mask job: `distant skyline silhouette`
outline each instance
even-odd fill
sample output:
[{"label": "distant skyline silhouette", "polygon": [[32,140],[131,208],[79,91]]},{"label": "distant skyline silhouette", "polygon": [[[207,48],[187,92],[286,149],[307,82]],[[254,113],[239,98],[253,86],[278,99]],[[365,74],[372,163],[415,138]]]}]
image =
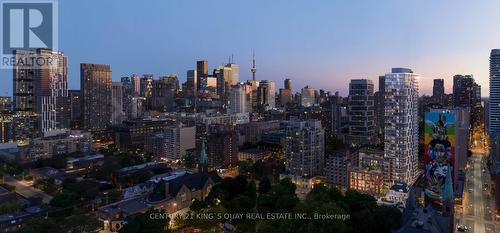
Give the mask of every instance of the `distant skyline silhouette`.
[{"label": "distant skyline silhouette", "polygon": [[[433,78],[445,78],[446,93],[451,92],[453,74],[473,74],[476,80],[482,87],[482,96],[488,96],[488,59],[491,48],[500,48],[500,31],[496,29],[500,20],[500,1],[396,1],[291,1],[279,0],[235,1],[227,0],[205,1],[186,0],[178,1],[151,0],[147,1],[129,0],[59,1],[59,49],[68,56],[70,89],[78,89],[80,80],[79,63],[102,63],[111,65],[113,80],[117,81],[123,76],[148,74],[161,75],[176,73],[181,82],[185,82],[187,69],[194,69],[196,60],[208,60],[210,70],[226,62],[232,54],[235,62],[240,65],[240,81],[251,79],[252,49],[256,51],[257,71],[257,80],[274,80],[280,89],[285,78],[293,79],[294,92],[307,85],[312,87],[347,95],[349,79],[365,78],[372,79],[378,88],[378,76],[390,72],[392,67],[408,67],[421,76],[420,83],[420,95],[432,93]],[[0,94],[12,95],[12,70],[1,70],[0,74],[2,78]]]}]

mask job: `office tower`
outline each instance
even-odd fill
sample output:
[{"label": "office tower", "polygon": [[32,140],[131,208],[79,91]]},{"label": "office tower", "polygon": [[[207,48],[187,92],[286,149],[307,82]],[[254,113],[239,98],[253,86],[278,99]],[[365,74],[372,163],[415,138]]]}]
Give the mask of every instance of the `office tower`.
[{"label": "office tower", "polygon": [[460,107],[471,106],[472,89],[473,89],[474,80],[472,75],[456,75],[454,76],[453,77],[453,98],[454,106],[456,107]]},{"label": "office tower", "polygon": [[208,61],[204,60],[200,60],[202,61],[197,61],[197,66],[196,70],[199,77],[207,77],[208,75]]},{"label": "office tower", "polygon": [[284,82],[284,88],[288,90],[292,90],[292,80],[290,79],[285,79]]},{"label": "office tower", "polygon": [[285,106],[290,102],[292,101],[292,83],[291,79],[285,79],[284,82],[284,88],[279,90],[279,98],[280,104],[281,106]]},{"label": "office tower", "polygon": [[124,120],[127,119],[127,112],[128,114],[131,110],[131,105],[132,97],[134,96],[133,91],[134,93],[131,79],[128,77],[126,76],[121,78],[122,87],[122,97],[123,95],[122,104],[123,104],[122,109],[124,113],[123,118],[124,116]]},{"label": "office tower", "polygon": [[140,96],[147,98],[151,98],[152,97],[153,79],[153,75],[151,74],[144,74],[142,78],[140,80]]},{"label": "office tower", "polygon": [[127,117],[128,119],[132,119],[141,118],[146,109],[145,106],[146,102],[146,98],[144,97],[132,97],[131,101],[130,112],[127,112]]},{"label": "office tower", "polygon": [[82,128],[89,131],[95,131],[104,130],[110,124],[111,116],[111,77],[112,73],[109,65],[95,64],[81,64],[80,67],[81,80],[82,122]]},{"label": "office tower", "polygon": [[304,107],[310,107],[316,104],[316,97],[315,99],[316,93],[315,95],[316,90],[315,89],[308,86],[304,86],[306,87],[302,88],[301,95],[301,105]]},{"label": "office tower", "polygon": [[340,139],[342,134],[342,121],[343,113],[346,108],[346,105],[343,100],[343,97],[340,96],[338,92],[336,92],[335,95],[330,98],[331,118],[331,127],[332,127],[330,131],[332,136],[338,139]]},{"label": "office tower", "polygon": [[70,103],[70,128],[75,130],[81,128],[81,116],[82,116],[81,112],[82,108],[81,103],[81,91],[79,90],[69,90],[68,93],[69,93]]},{"label": "office tower", "polygon": [[170,75],[162,76],[161,76],[159,80],[161,80],[172,88],[172,89],[176,94],[179,90],[180,86],[179,87],[179,82],[178,78],[176,74],[168,74]]},{"label": "office tower", "polygon": [[119,124],[124,120],[123,117],[123,84],[120,82],[112,82],[111,87],[111,124]]},{"label": "office tower", "polygon": [[349,119],[349,139],[351,144],[358,145],[367,145],[373,143],[375,132],[374,111],[374,86],[372,80],[362,79],[352,79],[349,85],[348,109]]},{"label": "office tower", "polygon": [[475,81],[472,75],[455,75],[453,78],[453,101],[455,107],[471,107],[471,111],[480,106],[481,98],[480,86]]},{"label": "office tower", "polygon": [[246,86],[247,85],[243,84],[232,85],[229,94],[229,113],[243,113],[247,112],[247,99]]},{"label": "office tower", "polygon": [[279,103],[281,106],[285,106],[289,103],[292,102],[292,93],[290,89],[283,88],[279,90]]},{"label": "office tower", "polygon": [[208,163],[210,167],[216,169],[221,168],[225,168],[229,167],[234,166],[238,159],[238,134],[234,129],[229,126],[225,125],[213,125],[209,126],[207,139],[206,150],[208,157]]},{"label": "office tower", "polygon": [[12,111],[12,104],[11,97],[9,96],[0,96],[0,112]]},{"label": "office tower", "polygon": [[418,94],[418,75],[414,74],[412,70],[405,68],[393,68],[391,73],[385,74],[385,144],[384,149],[386,157],[395,161],[393,165],[393,181],[401,181],[411,185],[418,174]]},{"label": "office tower", "polygon": [[472,75],[455,75],[453,78],[453,103],[455,107],[470,107],[471,111],[471,122],[476,124],[480,123],[483,117],[483,112],[481,102],[481,87],[475,81]]},{"label": "office tower", "polygon": [[222,101],[227,101],[228,99],[229,90],[232,85],[234,85],[238,84],[239,80],[239,66],[233,63],[229,63],[222,66],[220,66],[216,69],[214,71],[213,76],[217,78],[217,94],[224,100]]},{"label": "office tower", "polygon": [[229,75],[226,80],[226,76],[225,78],[225,81],[229,83],[230,87],[231,85],[235,85],[239,83],[239,65],[236,64],[231,61],[231,62],[225,65],[226,68],[230,69]]},{"label": "office tower", "polygon": [[257,96],[260,107],[259,109],[263,110],[267,110],[274,109],[275,107],[275,84],[273,81],[267,80],[262,80],[259,84],[259,86],[257,92],[258,92]]},{"label": "office tower", "polygon": [[432,96],[435,102],[440,104],[443,105],[444,105],[445,96],[444,83],[444,79],[434,79],[433,82],[433,96]]},{"label": "office tower", "polygon": [[137,75],[133,74],[131,79],[132,89],[132,93],[134,97],[142,96],[141,95],[141,78]]},{"label": "office tower", "polygon": [[197,96],[198,92],[198,79],[197,70],[188,70],[187,73],[187,82],[186,80],[187,87],[187,91],[188,91],[187,95],[190,96]]},{"label": "office tower", "polygon": [[325,158],[324,151],[324,130],[319,120],[313,120],[301,121],[297,119],[291,119],[289,124],[286,128],[285,147],[285,166],[288,173],[294,176],[311,177],[318,175],[323,175],[324,162]]},{"label": "office tower", "polygon": [[162,77],[161,79],[153,81],[151,109],[158,111],[165,112],[169,112],[174,111],[175,103],[175,99],[176,85],[178,85],[178,81],[176,84],[176,77],[172,76],[173,77]]}]

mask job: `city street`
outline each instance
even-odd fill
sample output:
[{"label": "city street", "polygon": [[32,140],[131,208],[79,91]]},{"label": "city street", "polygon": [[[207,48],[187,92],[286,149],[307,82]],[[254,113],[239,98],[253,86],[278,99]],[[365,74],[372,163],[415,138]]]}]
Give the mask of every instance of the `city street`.
[{"label": "city street", "polygon": [[41,197],[44,204],[45,203],[49,203],[52,198],[53,197],[43,192],[42,191],[29,186],[26,184],[10,176],[5,176],[4,178],[4,182],[9,185],[15,186],[15,192],[27,198],[36,197]]},{"label": "city street", "polygon": [[464,190],[463,201],[463,213],[457,213],[456,215],[457,219],[455,228],[459,225],[465,225],[471,229],[466,232],[481,233],[493,233],[500,232],[500,222],[494,220],[493,210],[491,211],[494,203],[488,188],[485,188],[485,184],[489,183],[489,176],[488,169],[484,169],[484,165],[483,161],[484,154],[475,152],[469,162],[469,165],[467,171],[467,179]]}]

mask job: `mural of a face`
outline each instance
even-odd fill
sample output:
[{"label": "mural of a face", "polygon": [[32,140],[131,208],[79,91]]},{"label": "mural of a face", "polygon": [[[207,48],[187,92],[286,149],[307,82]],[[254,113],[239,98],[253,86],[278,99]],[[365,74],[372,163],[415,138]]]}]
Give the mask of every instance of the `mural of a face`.
[{"label": "mural of a face", "polygon": [[[425,155],[426,167],[425,165],[426,191],[427,196],[433,199],[440,199],[443,188],[446,181],[449,169],[452,169],[451,163],[452,153],[451,149],[452,145],[449,139],[450,126],[454,122],[449,122],[444,114],[440,113],[433,113],[430,115],[426,115],[425,128],[426,126],[426,143],[427,149]],[[448,120],[452,120],[449,117]]]}]

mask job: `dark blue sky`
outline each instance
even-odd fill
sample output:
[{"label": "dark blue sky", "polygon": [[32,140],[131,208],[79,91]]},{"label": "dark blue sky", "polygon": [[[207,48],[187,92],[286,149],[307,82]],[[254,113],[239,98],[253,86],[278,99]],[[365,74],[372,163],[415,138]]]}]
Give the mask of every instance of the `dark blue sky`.
[{"label": "dark blue sky", "polygon": [[[79,63],[105,63],[111,65],[114,81],[125,75],[151,73],[157,76],[176,72],[184,82],[186,70],[194,68],[196,60],[207,59],[211,69],[227,61],[230,55],[234,53],[234,61],[241,65],[240,80],[250,79],[251,54],[254,47],[257,57],[257,78],[275,80],[279,89],[285,77],[292,78],[295,91],[306,85],[346,94],[349,79],[356,78],[376,79],[378,75],[388,72],[391,67],[409,67],[422,76],[420,84],[423,93],[430,93],[433,78],[445,78],[447,89],[451,88],[451,78],[454,73],[473,74],[483,87],[483,95],[487,95],[489,49],[500,47],[500,33],[498,29],[500,1],[467,1],[463,0],[433,1],[402,1],[398,0],[380,1],[325,1],[261,0],[254,1],[216,0],[212,1],[192,0],[105,0],[65,1],[59,1],[59,49],[67,54],[70,63],[69,70],[70,88],[79,88]],[[1,93],[12,93],[12,75],[10,71],[0,71],[3,78]]]}]

